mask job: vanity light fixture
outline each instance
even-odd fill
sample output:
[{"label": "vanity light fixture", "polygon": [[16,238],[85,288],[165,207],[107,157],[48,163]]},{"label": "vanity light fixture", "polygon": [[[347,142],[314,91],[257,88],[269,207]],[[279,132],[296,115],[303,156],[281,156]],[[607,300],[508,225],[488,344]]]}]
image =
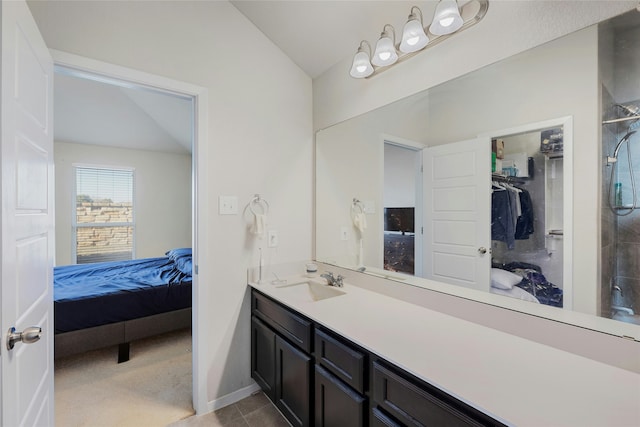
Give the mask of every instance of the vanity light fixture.
[{"label": "vanity light fixture", "polygon": [[[421,10],[417,6],[413,6],[407,21],[403,29],[402,39],[399,48],[400,51],[404,53],[409,53],[417,51],[426,46],[429,41],[429,39],[423,27],[423,19]],[[416,10],[418,14],[416,16]]]},{"label": "vanity light fixture", "polygon": [[[393,64],[401,62],[430,47],[451,37],[454,33],[462,31],[474,25],[483,19],[488,9],[489,0],[471,0],[459,8],[456,0],[440,0],[436,8],[433,21],[429,27],[428,32],[424,26],[422,12],[416,5],[412,7],[406,23],[403,29],[402,38],[399,45],[395,45],[395,28],[389,24],[385,24],[372,56],[371,47],[366,40],[361,41],[351,67],[350,75],[355,78],[367,78],[375,75],[389,68]],[[365,44],[369,49],[368,55],[363,48]],[[433,37],[426,34],[430,33]],[[467,16],[466,20],[463,16]]]},{"label": "vanity light fixture", "polygon": [[[371,48],[369,44],[366,40],[362,40],[358,48],[357,52],[354,58],[350,72],[350,75],[355,78],[364,78],[369,76],[375,71],[370,61]],[[363,48],[363,44],[367,46],[369,50],[369,53],[365,52]]]},{"label": "vanity light fixture", "polygon": [[463,21],[458,8],[457,1],[455,0],[441,0],[438,4],[434,16],[433,21],[429,28],[430,32],[435,35],[444,35],[453,33],[462,27]]},{"label": "vanity light fixture", "polygon": [[[398,60],[398,56],[395,45],[395,30],[393,26],[389,24],[385,24],[379,40],[378,39],[371,63],[377,66],[386,66],[391,65]],[[391,38],[386,28],[390,28],[393,38]]]}]

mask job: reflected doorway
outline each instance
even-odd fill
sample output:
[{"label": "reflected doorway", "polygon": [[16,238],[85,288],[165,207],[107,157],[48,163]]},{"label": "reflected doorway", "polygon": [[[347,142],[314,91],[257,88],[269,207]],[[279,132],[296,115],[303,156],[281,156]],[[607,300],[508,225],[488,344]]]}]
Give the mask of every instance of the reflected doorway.
[{"label": "reflected doorway", "polygon": [[384,142],[384,180],[383,193],[384,215],[383,219],[384,265],[385,270],[420,276],[422,275],[422,222],[422,145],[397,138],[386,138]]}]

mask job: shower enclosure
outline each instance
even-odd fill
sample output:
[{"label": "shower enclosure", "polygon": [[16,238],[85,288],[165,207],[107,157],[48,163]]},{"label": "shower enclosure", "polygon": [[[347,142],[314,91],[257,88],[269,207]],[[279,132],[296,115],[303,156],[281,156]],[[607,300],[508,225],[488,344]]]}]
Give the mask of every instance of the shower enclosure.
[{"label": "shower enclosure", "polygon": [[622,321],[640,324],[640,87],[640,62],[635,58],[640,47],[640,13],[632,11],[601,27],[599,33],[599,65],[601,80],[602,120],[602,153],[601,260],[600,315]]}]

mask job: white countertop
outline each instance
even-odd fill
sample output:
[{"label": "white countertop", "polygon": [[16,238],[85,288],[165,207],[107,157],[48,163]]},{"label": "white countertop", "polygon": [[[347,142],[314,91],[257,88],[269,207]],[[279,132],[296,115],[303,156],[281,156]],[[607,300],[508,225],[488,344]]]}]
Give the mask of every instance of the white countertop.
[{"label": "white countertop", "polygon": [[[251,286],[309,318],[457,398],[508,425],[525,426],[598,426],[640,426],[640,374],[634,373],[425,308],[346,283],[342,289],[346,294],[318,301],[308,301],[295,297],[284,288],[279,288],[269,283],[261,284],[250,283]],[[305,279],[301,276],[284,278],[291,284]]]}]

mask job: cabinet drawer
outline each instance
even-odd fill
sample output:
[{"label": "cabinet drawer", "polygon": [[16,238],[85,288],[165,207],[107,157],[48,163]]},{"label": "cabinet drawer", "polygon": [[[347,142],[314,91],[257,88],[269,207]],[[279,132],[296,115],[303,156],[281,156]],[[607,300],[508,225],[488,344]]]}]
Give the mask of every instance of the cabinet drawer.
[{"label": "cabinet drawer", "polygon": [[336,376],[360,393],[364,393],[365,389],[365,374],[366,358],[365,354],[351,347],[320,329],[316,327],[315,334],[315,353],[317,362]]},{"label": "cabinet drawer", "polygon": [[310,353],[312,344],[312,323],[301,316],[291,311],[257,291],[252,290],[252,313],[257,316],[294,344],[306,352]]},{"label": "cabinet drawer", "polygon": [[443,426],[451,427],[464,426],[477,426],[490,425],[494,423],[483,423],[475,420],[461,410],[462,402],[454,403],[454,398],[449,398],[448,402],[430,392],[427,387],[420,387],[375,361],[373,365],[373,399],[377,405],[406,425]]},{"label": "cabinet drawer", "polygon": [[384,413],[378,408],[373,408],[372,412],[372,416],[370,426],[373,427],[403,427],[393,420]]}]

